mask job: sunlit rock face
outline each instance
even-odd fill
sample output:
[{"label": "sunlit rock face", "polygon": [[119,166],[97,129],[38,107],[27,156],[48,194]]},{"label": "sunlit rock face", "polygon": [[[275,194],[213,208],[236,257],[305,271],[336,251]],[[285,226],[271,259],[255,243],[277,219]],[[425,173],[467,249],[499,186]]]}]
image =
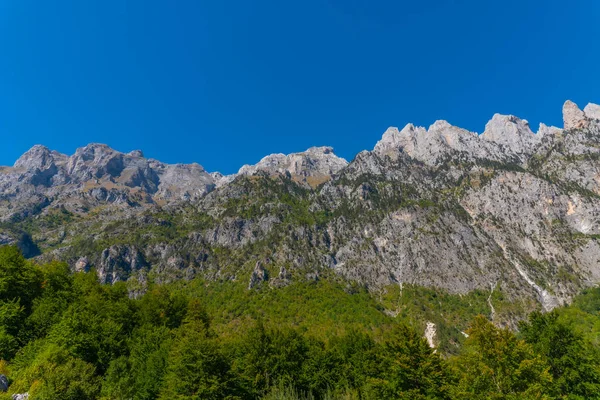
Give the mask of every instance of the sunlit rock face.
[{"label": "sunlit rock face", "polygon": [[303,152],[296,153],[292,153],[288,155],[280,154],[272,154],[265,157],[256,164],[252,165],[244,165],[235,176],[249,176],[261,172],[269,174],[279,174],[288,175],[293,179],[307,184],[314,187],[329,180],[349,163],[346,160],[335,155],[332,147],[323,146],[325,147],[312,147]]}]

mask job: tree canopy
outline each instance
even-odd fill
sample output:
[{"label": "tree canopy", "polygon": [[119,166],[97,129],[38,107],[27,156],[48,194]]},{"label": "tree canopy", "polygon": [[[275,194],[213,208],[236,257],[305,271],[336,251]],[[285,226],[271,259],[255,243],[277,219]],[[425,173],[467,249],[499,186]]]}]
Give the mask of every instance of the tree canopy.
[{"label": "tree canopy", "polygon": [[[321,305],[318,316],[290,303],[296,315],[288,316],[289,309],[277,302],[265,302],[270,292],[257,295],[261,313],[255,314],[234,307],[235,299],[216,304],[227,296],[203,297],[196,286],[151,285],[143,297],[131,298],[125,284],[100,285],[93,273],[71,273],[66,263],[35,264],[24,259],[15,247],[0,247],[0,372],[9,378],[9,392],[0,395],[0,399],[10,399],[13,393],[28,393],[34,399],[364,399],[600,399],[600,359],[597,340],[600,329],[600,289],[586,290],[572,305],[544,314],[536,312],[520,323],[516,331],[498,327],[481,315],[473,319],[464,339],[452,353],[430,347],[417,320],[389,318],[382,324],[369,314],[373,310],[370,298],[355,290],[344,294],[354,303],[351,315],[331,312],[338,305],[327,298],[342,295],[333,289],[301,287],[312,303]],[[321,336],[309,327],[321,323],[338,325]],[[292,289],[290,299],[301,299],[299,289]],[[297,324],[303,319],[311,321],[309,325]]]}]

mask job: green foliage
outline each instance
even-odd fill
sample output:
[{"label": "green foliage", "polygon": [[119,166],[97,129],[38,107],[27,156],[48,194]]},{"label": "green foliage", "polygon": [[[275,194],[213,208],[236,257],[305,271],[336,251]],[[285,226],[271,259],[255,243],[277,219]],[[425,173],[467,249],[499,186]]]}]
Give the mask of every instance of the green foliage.
[{"label": "green foliage", "polygon": [[381,398],[408,399],[449,399],[450,375],[443,361],[429,346],[426,340],[414,330],[405,325],[400,325],[391,333],[390,338],[384,343],[384,352],[390,359],[385,363],[384,382],[381,389]]},{"label": "green foliage", "polygon": [[141,324],[150,324],[156,326],[165,326],[169,328],[174,328],[180,325],[187,312],[188,304],[188,299],[183,295],[177,292],[169,291],[167,287],[163,286],[153,288],[140,299],[138,313]]},{"label": "green foliage", "polygon": [[94,398],[98,395],[100,388],[100,379],[92,365],[73,356],[65,349],[53,344],[44,345],[21,369],[15,370],[17,378],[10,388],[14,390],[29,391],[31,398],[45,400],[85,400]]},{"label": "green foliage", "polygon": [[242,342],[238,354],[239,361],[236,365],[236,369],[242,377],[248,391],[256,395],[264,395],[270,387],[279,384],[289,385],[294,384],[300,387],[304,386],[301,381],[303,364],[307,356],[308,347],[304,338],[297,331],[289,329],[279,330],[281,329],[267,330],[260,321],[257,326],[251,329]]},{"label": "green foliage", "polygon": [[[33,399],[147,400],[156,399],[274,399],[290,400],[471,399],[584,399],[600,397],[600,289],[585,290],[571,305],[546,314],[534,313],[519,326],[520,334],[498,328],[477,313],[489,313],[488,299],[494,303],[497,315],[523,315],[505,300],[501,291],[475,292],[460,296],[409,285],[388,288],[380,293],[370,293],[361,286],[348,284],[322,272],[320,281],[291,284],[277,289],[264,285],[260,290],[247,290],[244,282],[208,282],[200,280],[153,286],[139,299],[129,299],[126,285],[100,286],[94,272],[72,274],[64,263],[37,265],[25,261],[13,247],[0,248],[0,267],[5,272],[0,301],[0,359],[0,372],[10,377],[10,389],[1,399],[10,399],[11,394],[29,392]],[[436,322],[438,349],[431,349],[422,336],[425,321]],[[464,340],[462,329],[470,336]]]},{"label": "green foliage", "polygon": [[8,332],[6,327],[2,326],[0,329],[0,359],[11,359],[14,355],[19,347],[19,343],[16,337]]},{"label": "green foliage", "polygon": [[591,288],[583,291],[580,296],[574,299],[573,305],[578,308],[587,313],[591,314],[596,315],[600,314],[600,288]]},{"label": "green foliage", "polygon": [[488,301],[488,296],[495,306],[497,318],[501,319],[510,317],[511,312],[515,315],[526,315],[526,310],[522,304],[513,304],[507,301],[500,290],[496,290],[492,293],[480,290],[476,290],[464,295],[449,294],[443,290],[423,287],[407,284],[385,287],[378,295],[382,305],[398,319],[414,326],[421,325],[423,330],[425,326],[424,321],[434,322],[436,326],[436,338],[438,349],[445,354],[452,355],[457,354],[464,339],[463,333],[477,315],[490,315],[491,311]]},{"label": "green foliage", "polygon": [[372,331],[385,328],[394,321],[382,313],[381,305],[363,288],[358,287],[353,290],[348,290],[347,285],[330,280],[322,279],[316,282],[297,282],[291,285],[274,290],[268,287],[260,290],[247,290],[247,282],[207,282],[198,279],[188,283],[181,282],[176,285],[182,291],[188,292],[199,299],[211,317],[214,329],[219,335],[230,336],[246,330],[256,320],[261,318],[268,319],[270,323],[276,326],[293,326],[299,328],[308,335],[322,339],[342,333],[349,328],[354,328]]},{"label": "green foliage", "polygon": [[7,301],[16,300],[27,309],[30,309],[34,298],[37,296],[41,289],[41,277],[39,271],[24,259],[18,248],[11,246],[0,247],[0,301]]},{"label": "green foliage", "polygon": [[553,379],[554,392],[559,395],[565,397],[570,395],[585,399],[600,398],[600,355],[597,349],[585,340],[582,334],[574,330],[572,326],[561,320],[558,312],[554,311],[548,314],[534,313],[529,317],[529,321],[520,324],[520,330],[523,337],[532,346],[536,353],[541,355],[550,368]]},{"label": "green foliage", "polygon": [[59,316],[67,309],[69,305],[76,297],[74,292],[73,279],[67,264],[63,263],[52,262],[41,267],[40,270],[42,274],[42,294],[34,300],[34,304],[32,312],[28,317],[27,323],[31,326],[32,332],[35,337],[44,337],[48,332]]},{"label": "green foliage", "polygon": [[22,344],[26,342],[29,330],[25,329],[26,325],[26,317],[30,314],[35,298],[41,293],[41,273],[34,266],[27,262],[16,247],[10,246],[0,247],[0,359],[11,359]]},{"label": "green foliage", "polygon": [[125,340],[134,326],[134,314],[133,305],[123,287],[102,287],[98,284],[97,289],[82,297],[80,301],[70,306],[63,314],[59,322],[54,325],[50,331],[48,336],[53,342],[65,347],[75,355],[87,362],[92,363],[102,374],[108,368],[110,361],[127,351]]},{"label": "green foliage", "polygon": [[548,367],[540,357],[535,354],[531,346],[524,341],[519,339],[509,329],[500,329],[496,327],[483,317],[479,315],[467,332],[469,336],[465,343],[464,351],[455,361],[456,372],[460,379],[455,391],[458,399],[538,399],[550,394],[552,377],[548,371]]},{"label": "green foliage", "polygon": [[330,343],[330,350],[336,362],[333,370],[335,379],[332,384],[337,389],[346,388],[358,391],[359,394],[366,395],[369,391],[374,377],[378,376],[382,369],[380,348],[370,335],[355,330],[351,330],[339,338],[333,338]]},{"label": "green foliage", "polygon": [[158,399],[202,399],[213,400],[228,398],[236,393],[236,382],[232,373],[230,361],[226,356],[216,337],[210,334],[206,314],[197,301],[192,301],[185,320],[178,332],[168,357],[166,373]]}]

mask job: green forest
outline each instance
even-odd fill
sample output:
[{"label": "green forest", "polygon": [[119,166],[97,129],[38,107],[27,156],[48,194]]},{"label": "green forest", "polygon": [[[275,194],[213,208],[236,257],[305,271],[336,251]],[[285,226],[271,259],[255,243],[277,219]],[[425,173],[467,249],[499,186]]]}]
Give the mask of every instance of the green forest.
[{"label": "green forest", "polygon": [[[412,286],[378,295],[351,284],[325,279],[275,289],[268,287],[250,291],[240,283],[195,280],[162,285],[152,284],[143,296],[131,299],[126,284],[99,285],[95,273],[72,273],[66,264],[57,262],[40,265],[25,259],[16,247],[0,246],[0,374],[8,378],[8,391],[0,394],[0,399],[12,399],[12,394],[29,393],[30,399],[137,399],[569,399],[600,399],[600,289],[588,289],[574,299],[573,303],[548,313],[533,312],[511,329],[498,327],[489,321],[485,304],[487,296],[477,292],[462,298]],[[423,318],[437,322],[440,345],[432,350],[423,336]],[[393,302],[398,308],[394,318],[383,312]]]}]

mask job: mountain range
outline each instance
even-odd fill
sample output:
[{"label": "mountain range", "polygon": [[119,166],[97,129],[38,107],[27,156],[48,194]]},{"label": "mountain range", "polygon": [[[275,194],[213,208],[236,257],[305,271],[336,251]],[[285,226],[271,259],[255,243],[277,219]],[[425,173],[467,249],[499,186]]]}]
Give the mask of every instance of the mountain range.
[{"label": "mountain range", "polygon": [[407,284],[441,289],[456,294],[499,291],[508,303],[519,303],[525,309],[550,309],[570,301],[575,294],[600,282],[600,106],[591,103],[582,110],[569,100],[563,106],[564,128],[541,125],[535,134],[526,120],[496,113],[480,135],[439,120],[426,129],[409,124],[402,129],[389,127],[372,150],[361,151],[350,163],[334,154],[332,147],[313,147],[300,153],[268,155],[255,165],[245,165],[233,176],[208,172],[199,164],[167,164],[146,157],[139,150],[123,154],[103,144],[89,144],[69,156],[37,144],[18,159],[12,167],[0,167],[0,244],[18,244],[26,256],[42,261],[56,259],[68,262],[75,271],[94,270],[102,283],[127,282],[132,297],[143,293],[149,281],[163,282],[200,276],[212,281],[245,281],[249,290],[287,285],[295,280],[342,279],[376,291]]}]

